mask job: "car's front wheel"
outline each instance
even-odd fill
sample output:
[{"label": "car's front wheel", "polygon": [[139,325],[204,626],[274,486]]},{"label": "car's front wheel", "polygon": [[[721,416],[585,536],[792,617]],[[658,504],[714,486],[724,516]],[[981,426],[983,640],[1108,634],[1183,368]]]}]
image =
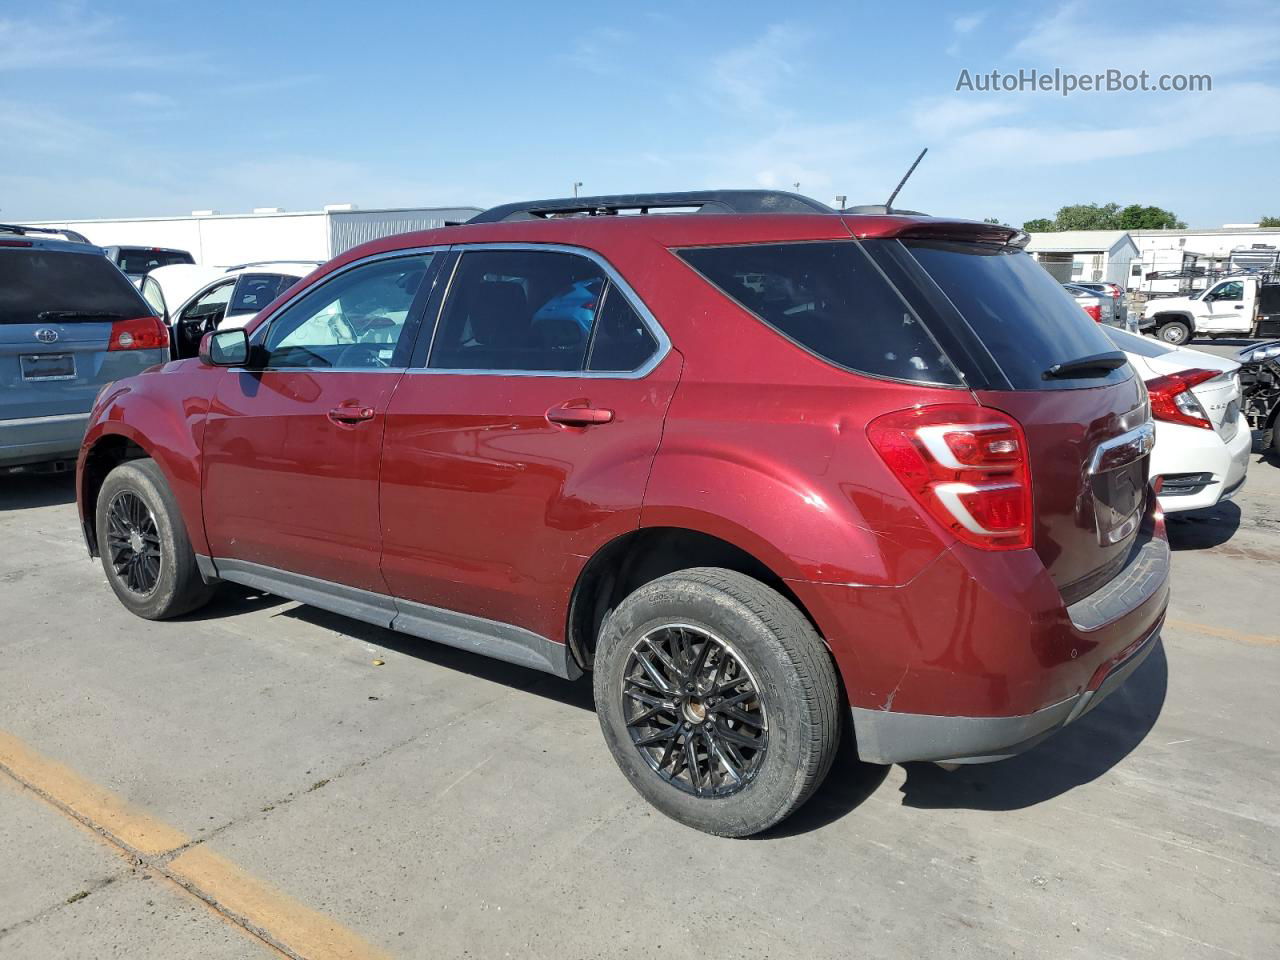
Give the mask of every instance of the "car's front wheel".
[{"label": "car's front wheel", "polygon": [[108,474],[99,491],[96,508],[96,528],[98,545],[107,579],[120,602],[134,614],[147,619],[158,620],[183,614],[207,603],[214,589],[204,583],[176,501],[160,469],[152,459],[140,459],[120,464]]},{"label": "car's front wheel", "polygon": [[1189,325],[1183,321],[1171,321],[1161,325],[1158,332],[1159,338],[1165,342],[1174,345],[1180,345],[1188,341],[1191,337],[1191,331]]},{"label": "car's front wheel", "polygon": [[722,836],[748,836],[780,822],[805,802],[826,776],[840,741],[839,687],[831,657],[811,624],[792,603],[765,584],[737,572],[716,568],[696,568],[664,576],[637,589],[607,618],[598,643],[594,669],[595,701],[604,737],[621,770],[640,793],[663,813],[694,828]]}]

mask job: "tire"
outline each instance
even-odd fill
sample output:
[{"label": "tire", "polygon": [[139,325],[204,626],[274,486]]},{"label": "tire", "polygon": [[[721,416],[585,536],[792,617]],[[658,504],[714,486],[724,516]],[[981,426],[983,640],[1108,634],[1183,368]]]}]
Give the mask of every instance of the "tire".
[{"label": "tire", "polygon": [[[838,748],[841,729],[838,681],[832,659],[814,628],[795,606],[771,588],[743,574],[718,568],[693,568],[654,580],[629,595],[605,620],[597,646],[593,681],[597,712],[606,743],[624,775],[641,795],[665,815],[703,832],[726,837],[750,836],[779,823],[802,805],[825,779]],[[681,692],[671,665],[700,680],[695,693]],[[666,694],[641,661],[639,654],[666,680]],[[665,664],[654,648],[668,654]]]},{"label": "tire", "polygon": [[1179,346],[1191,340],[1191,328],[1185,321],[1178,321],[1169,321],[1161,324],[1157,332],[1158,338],[1164,342],[1172,345]]},{"label": "tire", "polygon": [[[98,494],[95,520],[98,544],[106,577],[120,602],[133,613],[147,620],[161,620],[187,613],[209,602],[215,587],[205,584],[199,573],[195,557],[178,505],[161,471],[152,459],[139,459],[120,464],[108,474]],[[131,565],[128,558],[137,556],[135,549],[140,543],[151,560]],[[129,543],[118,551],[113,545],[127,538]]]}]

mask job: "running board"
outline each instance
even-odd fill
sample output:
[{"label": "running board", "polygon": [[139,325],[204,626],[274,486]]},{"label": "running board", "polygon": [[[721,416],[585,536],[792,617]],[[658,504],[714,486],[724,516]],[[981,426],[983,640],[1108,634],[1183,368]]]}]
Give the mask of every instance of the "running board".
[{"label": "running board", "polygon": [[567,646],[515,625],[490,620],[245,561],[197,556],[198,567],[205,580],[223,579],[381,627],[572,680],[583,674]]}]

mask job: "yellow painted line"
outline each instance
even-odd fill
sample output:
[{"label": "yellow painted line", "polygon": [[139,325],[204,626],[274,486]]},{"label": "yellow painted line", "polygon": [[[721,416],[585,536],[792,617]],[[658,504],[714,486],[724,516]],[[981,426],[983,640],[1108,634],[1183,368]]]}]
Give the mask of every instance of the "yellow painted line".
[{"label": "yellow painted line", "polygon": [[169,870],[175,880],[202,896],[211,893],[216,897],[216,907],[263,937],[289,951],[312,960],[368,960],[390,956],[375,949],[331,918],[309,908],[246,873],[235,864],[202,846],[194,846],[169,862]]},{"label": "yellow painted line", "polygon": [[155,857],[191,842],[185,834],[129,806],[109,791],[83,778],[65,766],[41,756],[10,734],[0,730],[0,767],[66,812],[96,829],[118,845],[141,857]]},{"label": "yellow painted line", "polygon": [[335,920],[308,907],[198,843],[179,830],[135,808],[110,791],[82,777],[68,767],[40,755],[15,736],[0,729],[0,770],[122,851],[141,860],[213,909],[223,920],[230,921],[290,957],[305,960],[390,960],[390,955],[374,947]]},{"label": "yellow painted line", "polygon": [[1168,618],[1166,624],[1177,629],[1184,631],[1204,634],[1247,644],[1267,646],[1280,646],[1280,637],[1245,633],[1224,627],[1218,627],[1180,619]]}]

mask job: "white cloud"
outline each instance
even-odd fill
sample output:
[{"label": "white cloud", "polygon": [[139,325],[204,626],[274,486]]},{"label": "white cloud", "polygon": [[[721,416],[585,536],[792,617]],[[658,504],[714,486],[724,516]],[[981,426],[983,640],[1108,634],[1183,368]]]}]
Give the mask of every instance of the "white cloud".
[{"label": "white cloud", "polygon": [[949,136],[961,130],[1001,117],[1021,112],[1025,109],[1025,104],[1012,97],[997,99],[968,96],[951,96],[926,100],[917,102],[910,114],[913,127],[927,138],[940,138]]},{"label": "white cloud", "polygon": [[1134,74],[1143,69],[1157,75],[1163,73],[1209,73],[1215,75],[1241,74],[1280,61],[1280,7],[1265,8],[1247,19],[1204,17],[1193,22],[1171,23],[1154,20],[1144,23],[1140,42],[1121,49],[1113,43],[1101,41],[1096,11],[1080,0],[1075,0],[1035,23],[1029,33],[1016,44],[1012,54],[1045,70],[1057,67],[1078,72],[1096,72],[1115,67]]},{"label": "white cloud", "polygon": [[952,20],[952,28],[955,33],[959,35],[965,35],[970,33],[986,19],[987,15],[986,11],[983,11],[970,14],[957,17]]},{"label": "white cloud", "polygon": [[66,2],[55,4],[30,5],[46,15],[43,19],[30,18],[0,17],[0,70],[136,68],[141,69],[182,66],[188,68],[203,63],[203,55],[189,52],[182,56],[145,52],[121,39],[116,20],[91,12],[80,2]]},{"label": "white cloud", "polygon": [[769,27],[761,37],[749,43],[722,53],[712,60],[707,83],[717,102],[743,112],[774,108],[775,98],[785,81],[796,72],[795,63],[802,48],[811,36],[809,32],[788,24],[776,24]]},{"label": "white cloud", "polygon": [[577,40],[573,48],[564,58],[570,63],[589,72],[604,76],[616,73],[622,68],[619,62],[619,48],[627,38],[626,34],[619,30],[608,27],[599,27],[589,31]]}]

